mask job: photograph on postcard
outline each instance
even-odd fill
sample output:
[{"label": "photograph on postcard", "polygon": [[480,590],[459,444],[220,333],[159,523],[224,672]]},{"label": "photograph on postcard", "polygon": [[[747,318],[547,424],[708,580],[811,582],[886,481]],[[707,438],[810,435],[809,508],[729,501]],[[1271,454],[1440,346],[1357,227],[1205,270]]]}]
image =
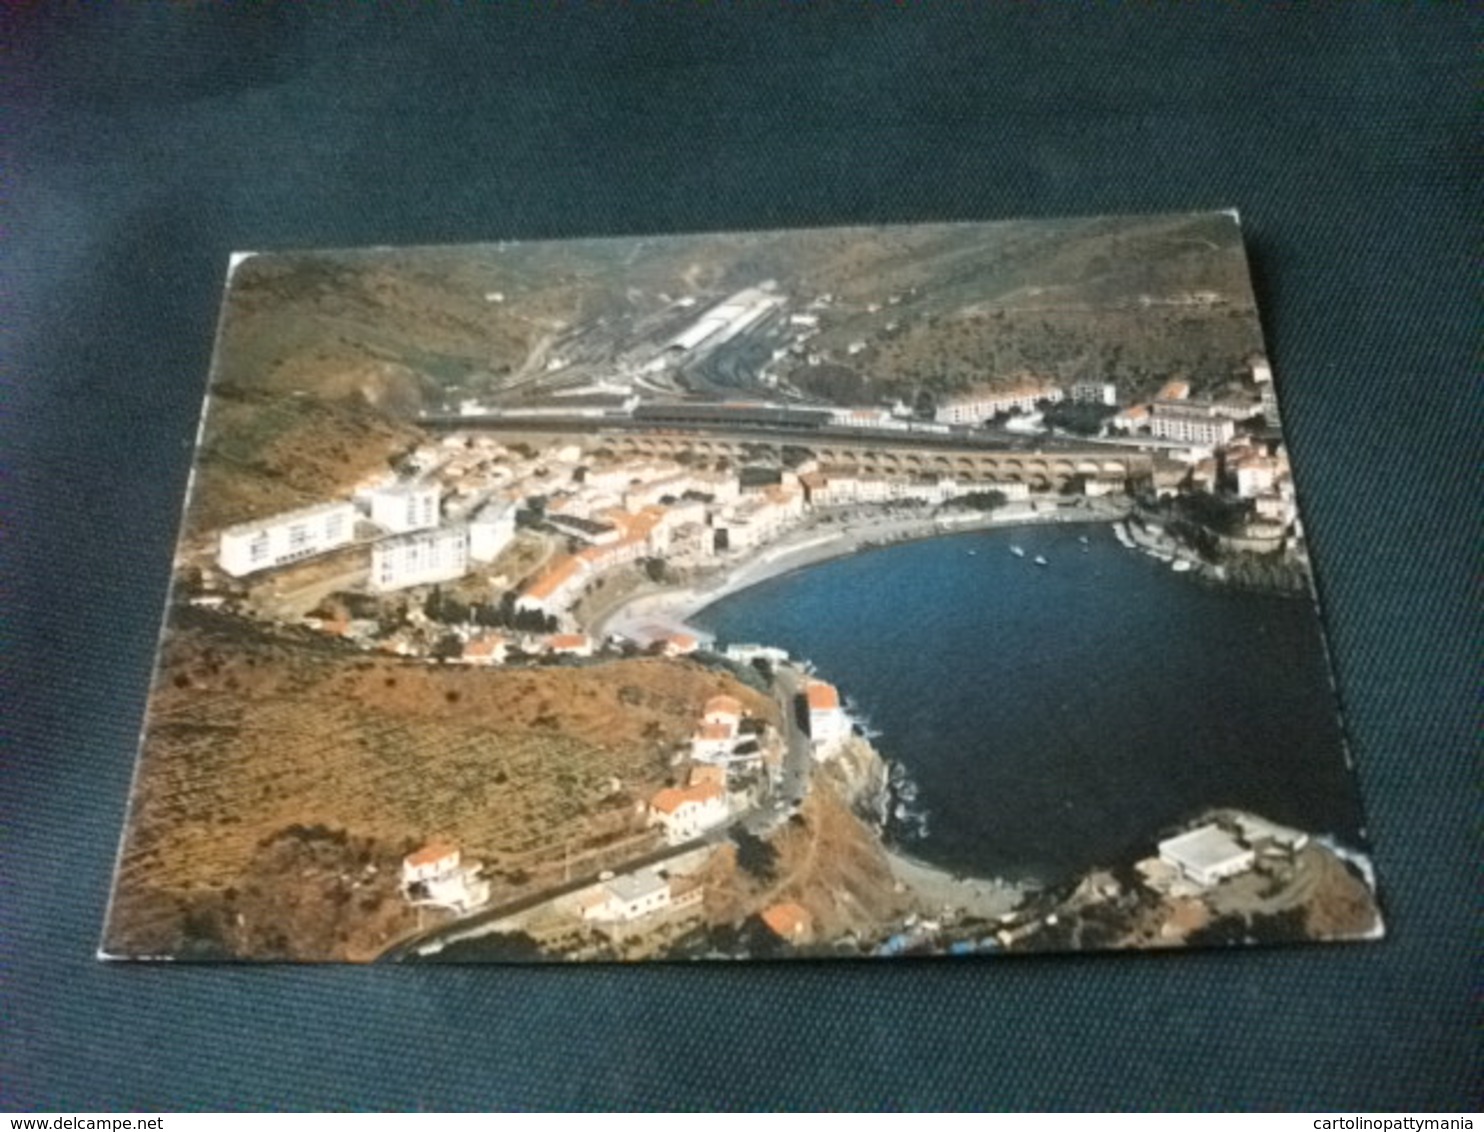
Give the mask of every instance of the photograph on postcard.
[{"label": "photograph on postcard", "polygon": [[101,954],[108,958],[370,962],[522,962],[979,955],[1374,939],[1383,931],[1357,788],[1339,717],[1278,397],[1235,213],[1208,213],[241,254],[232,260]]}]

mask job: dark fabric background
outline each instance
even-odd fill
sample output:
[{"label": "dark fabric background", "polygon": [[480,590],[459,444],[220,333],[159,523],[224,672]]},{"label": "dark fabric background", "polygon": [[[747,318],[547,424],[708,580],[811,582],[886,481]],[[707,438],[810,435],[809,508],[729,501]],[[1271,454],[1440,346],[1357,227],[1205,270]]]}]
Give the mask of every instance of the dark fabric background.
[{"label": "dark fabric background", "polygon": [[[1452,1108],[1479,1102],[1479,532],[1481,451],[1477,11],[1466,6],[757,4],[513,5],[373,13],[358,7],[7,5],[4,490],[4,776],[0,1085],[6,1106],[43,1109],[579,1106]],[[1392,931],[1383,945],[1249,952],[857,965],[579,969],[310,969],[105,965],[94,961],[228,252],[234,250],[1225,207],[1243,213],[1283,398]]]}]

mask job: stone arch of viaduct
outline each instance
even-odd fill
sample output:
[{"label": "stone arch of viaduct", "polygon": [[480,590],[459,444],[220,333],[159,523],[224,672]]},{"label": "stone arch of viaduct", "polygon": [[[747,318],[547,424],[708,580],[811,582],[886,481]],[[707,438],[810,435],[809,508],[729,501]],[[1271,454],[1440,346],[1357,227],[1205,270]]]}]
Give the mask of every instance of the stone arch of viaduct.
[{"label": "stone arch of viaduct", "polygon": [[780,458],[785,446],[810,452],[822,465],[858,474],[895,476],[926,475],[951,476],[962,482],[989,483],[1024,483],[1034,488],[1058,488],[1078,475],[1130,479],[1150,474],[1151,458],[1145,453],[1098,450],[1060,450],[1049,452],[994,452],[888,443],[801,442],[786,444],[780,441],[746,441],[714,436],[623,434],[606,439],[605,445],[620,454],[635,456],[672,457],[686,451],[710,459],[725,457],[735,460]]}]

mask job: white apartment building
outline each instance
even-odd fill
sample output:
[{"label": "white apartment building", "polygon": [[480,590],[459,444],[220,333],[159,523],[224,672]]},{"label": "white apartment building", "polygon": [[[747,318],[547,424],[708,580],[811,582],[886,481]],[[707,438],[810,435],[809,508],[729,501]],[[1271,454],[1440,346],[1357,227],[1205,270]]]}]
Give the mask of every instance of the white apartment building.
[{"label": "white apartment building", "polygon": [[939,406],[934,418],[939,423],[967,425],[979,424],[994,417],[1000,413],[1018,409],[1023,412],[1034,412],[1038,401],[1061,402],[1064,398],[1063,390],[1047,385],[1024,385],[1010,390],[972,394],[951,400]]},{"label": "white apartment building", "polygon": [[462,576],[468,569],[470,542],[469,527],[461,525],[425,531],[417,531],[384,539],[372,546],[370,585],[374,591],[386,592],[417,585],[448,581]]},{"label": "white apartment building", "polygon": [[440,488],[432,483],[401,481],[374,489],[370,494],[370,519],[392,533],[403,533],[437,527],[440,516]]},{"label": "white apartment building", "polygon": [[1230,442],[1235,434],[1235,422],[1228,417],[1211,415],[1199,410],[1193,411],[1157,403],[1150,419],[1151,435],[1158,438],[1205,447],[1218,447]]},{"label": "white apartment building", "polygon": [[508,500],[492,500],[480,509],[469,522],[469,557],[476,562],[491,562],[514,540],[516,506]]},{"label": "white apartment building", "polygon": [[309,558],[347,544],[353,539],[356,511],[349,502],[333,502],[284,513],[261,520],[236,525],[223,531],[220,536],[218,563],[225,572],[235,577]]},{"label": "white apartment building", "polygon": [[1070,389],[1071,400],[1076,403],[1088,403],[1112,406],[1117,404],[1117,391],[1114,383],[1106,382],[1085,381],[1074,383]]}]

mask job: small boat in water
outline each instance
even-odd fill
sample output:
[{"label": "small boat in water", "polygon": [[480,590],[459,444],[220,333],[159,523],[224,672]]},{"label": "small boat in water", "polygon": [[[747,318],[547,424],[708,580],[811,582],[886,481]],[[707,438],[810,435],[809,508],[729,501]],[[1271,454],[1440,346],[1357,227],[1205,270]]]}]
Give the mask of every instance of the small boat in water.
[{"label": "small boat in water", "polygon": [[1017,545],[1012,545],[1010,548],[1011,553],[1017,557],[1023,558],[1025,555],[1024,549]]},{"label": "small boat in water", "polygon": [[1189,560],[1183,559],[1178,559],[1172,563],[1172,571],[1182,573],[1187,572],[1193,569],[1193,565]]},{"label": "small boat in water", "polygon": [[1033,560],[1036,565],[1043,567],[1049,565],[1045,557],[1037,555]]}]

